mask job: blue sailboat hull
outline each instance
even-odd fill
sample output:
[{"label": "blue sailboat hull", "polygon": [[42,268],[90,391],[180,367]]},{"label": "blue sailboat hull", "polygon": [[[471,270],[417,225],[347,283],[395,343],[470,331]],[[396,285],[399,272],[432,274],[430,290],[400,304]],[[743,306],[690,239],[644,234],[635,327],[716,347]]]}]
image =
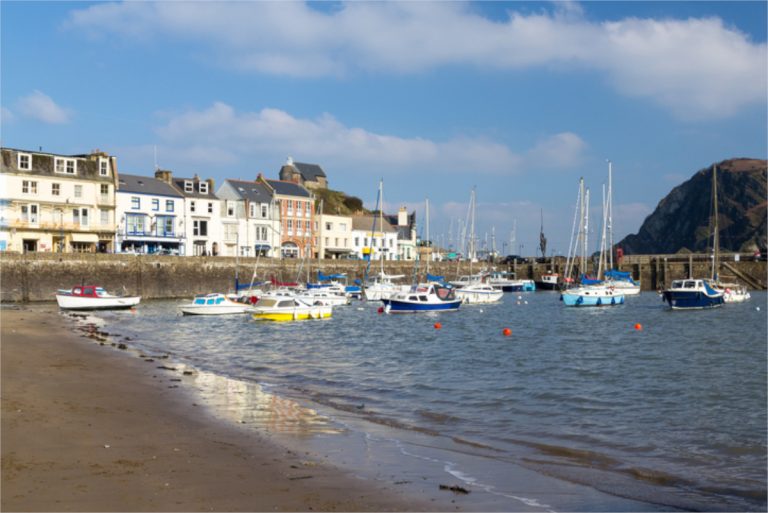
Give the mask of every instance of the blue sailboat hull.
[{"label": "blue sailboat hull", "polygon": [[562,300],[566,306],[612,306],[624,304],[625,299],[623,295],[618,295],[611,297],[593,297],[576,294],[570,294],[566,292],[561,295]]}]

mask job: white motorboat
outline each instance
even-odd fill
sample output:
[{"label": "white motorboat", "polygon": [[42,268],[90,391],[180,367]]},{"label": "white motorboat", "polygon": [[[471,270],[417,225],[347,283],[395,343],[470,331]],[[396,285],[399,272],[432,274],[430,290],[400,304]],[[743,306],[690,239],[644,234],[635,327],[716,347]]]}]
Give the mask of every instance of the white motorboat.
[{"label": "white motorboat", "polygon": [[126,309],[131,308],[139,304],[141,296],[118,296],[110,294],[102,287],[94,285],[84,285],[82,286],[76,286],[69,290],[63,289],[58,290],[56,294],[56,299],[60,308],[71,310],[95,310],[118,309]]},{"label": "white motorboat", "polygon": [[193,299],[192,303],[181,305],[178,309],[185,315],[218,315],[241,314],[251,311],[251,307],[247,304],[231,300],[221,293],[209,293],[211,294],[198,295]]}]

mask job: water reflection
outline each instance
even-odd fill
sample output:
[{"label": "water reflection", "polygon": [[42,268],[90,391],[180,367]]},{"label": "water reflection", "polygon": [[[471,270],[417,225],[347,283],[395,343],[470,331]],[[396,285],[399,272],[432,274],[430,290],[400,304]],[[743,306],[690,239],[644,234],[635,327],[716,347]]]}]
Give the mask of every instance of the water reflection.
[{"label": "water reflection", "polygon": [[303,406],[296,401],[267,392],[263,385],[236,380],[206,372],[200,372],[194,376],[193,381],[201,398],[214,414],[228,420],[247,425],[272,433],[287,434],[304,437],[320,434],[338,434],[344,432],[342,428],[333,425],[327,417],[321,415],[314,409]]}]

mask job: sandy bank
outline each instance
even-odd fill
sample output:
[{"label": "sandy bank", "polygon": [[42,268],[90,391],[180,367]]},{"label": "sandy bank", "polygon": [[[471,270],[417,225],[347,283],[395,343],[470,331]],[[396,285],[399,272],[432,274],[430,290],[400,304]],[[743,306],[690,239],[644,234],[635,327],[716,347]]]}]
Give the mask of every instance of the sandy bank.
[{"label": "sandy bank", "polygon": [[361,480],[345,472],[279,446],[263,436],[217,421],[201,413],[192,395],[171,381],[172,376],[153,365],[107,346],[101,346],[71,331],[69,323],[52,305],[19,309],[0,309],[1,343],[2,511],[318,511],[455,510],[450,496],[443,502],[402,497],[396,486]]}]

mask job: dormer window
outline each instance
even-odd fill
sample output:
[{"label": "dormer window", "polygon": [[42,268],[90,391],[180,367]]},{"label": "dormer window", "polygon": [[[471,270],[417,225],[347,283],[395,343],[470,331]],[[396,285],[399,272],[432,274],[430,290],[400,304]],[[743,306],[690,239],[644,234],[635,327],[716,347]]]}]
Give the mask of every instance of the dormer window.
[{"label": "dormer window", "polygon": [[55,172],[60,173],[72,175],[76,175],[76,161],[73,159],[55,158]]},{"label": "dormer window", "polygon": [[31,164],[32,158],[31,154],[23,153],[18,153],[18,159],[17,166],[19,170],[31,170]]},{"label": "dormer window", "polygon": [[184,185],[184,189],[185,193],[190,193],[194,192],[194,185],[192,181],[186,180],[185,179]]},{"label": "dormer window", "polygon": [[99,176],[105,177],[109,176],[109,163],[108,159],[100,157],[99,160]]},{"label": "dormer window", "polygon": [[199,182],[199,192],[202,194],[208,194],[208,185],[210,185],[206,182]]}]

